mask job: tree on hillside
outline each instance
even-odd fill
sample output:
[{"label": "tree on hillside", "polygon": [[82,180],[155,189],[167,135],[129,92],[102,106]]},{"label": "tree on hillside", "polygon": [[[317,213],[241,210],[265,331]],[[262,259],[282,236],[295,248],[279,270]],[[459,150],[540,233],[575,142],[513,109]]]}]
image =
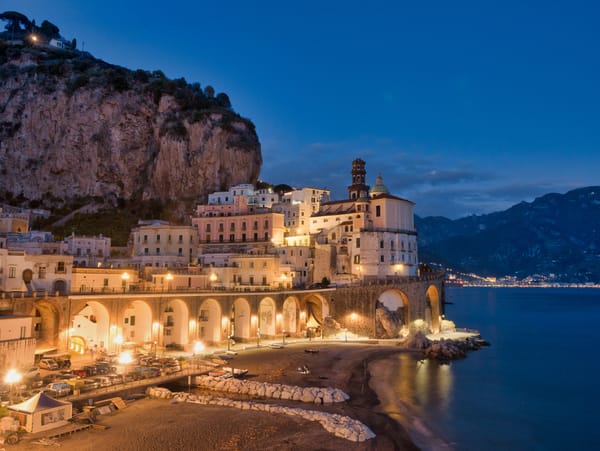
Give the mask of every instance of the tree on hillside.
[{"label": "tree on hillside", "polygon": [[54,38],[59,38],[60,36],[59,31],[60,31],[58,27],[52,23],[46,20],[45,19],[42,23],[40,28],[42,33],[49,39]]},{"label": "tree on hillside", "polygon": [[13,11],[6,11],[0,15],[0,19],[8,22],[5,28],[8,32],[15,34],[21,34],[27,31],[31,27],[31,23],[28,18],[24,15],[20,13]]},{"label": "tree on hillside", "polygon": [[229,98],[227,94],[225,93],[220,93],[216,96],[216,100],[218,105],[223,108],[231,109],[231,103]]},{"label": "tree on hillside", "polygon": [[205,96],[210,99],[214,98],[215,92],[214,88],[211,86],[209,85],[205,87],[204,92]]}]

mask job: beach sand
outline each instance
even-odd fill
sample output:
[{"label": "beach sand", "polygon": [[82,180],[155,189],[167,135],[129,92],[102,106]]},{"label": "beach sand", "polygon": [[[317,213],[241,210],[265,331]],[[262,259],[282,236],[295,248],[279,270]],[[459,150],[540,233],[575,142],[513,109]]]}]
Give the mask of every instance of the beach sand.
[{"label": "beach sand", "polygon": [[[318,405],[289,401],[272,400],[268,402],[300,408],[338,413],[361,421],[370,427],[377,437],[361,443],[351,442],[328,433],[318,423],[287,416],[279,416],[268,413],[186,403],[173,403],[167,400],[143,399],[131,402],[126,409],[98,417],[98,422],[109,429],[81,431],[58,441],[62,450],[328,450],[418,450],[405,429],[396,421],[377,408],[379,402],[369,383],[369,362],[402,350],[395,346],[359,344],[314,343],[289,345],[282,349],[262,348],[242,351],[230,361],[232,367],[249,369],[248,377],[254,380],[303,386],[338,387],[352,396],[348,402],[329,405]],[[15,450],[40,450],[54,447],[35,444],[26,439],[10,448]],[[298,372],[297,367],[307,365],[312,373],[305,375]],[[305,353],[307,347],[320,351],[317,353]],[[382,380],[376,378],[376,385],[380,386]],[[179,390],[188,390],[184,384]]]}]

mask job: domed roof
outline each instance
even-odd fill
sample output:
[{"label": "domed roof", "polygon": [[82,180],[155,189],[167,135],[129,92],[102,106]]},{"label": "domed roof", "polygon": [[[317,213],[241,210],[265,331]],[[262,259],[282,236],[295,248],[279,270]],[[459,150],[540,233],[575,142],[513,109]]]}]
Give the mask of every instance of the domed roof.
[{"label": "domed roof", "polygon": [[384,194],[389,194],[389,192],[387,188],[383,183],[381,173],[379,173],[376,179],[376,183],[374,187],[372,188],[370,193],[372,197],[377,195]]}]

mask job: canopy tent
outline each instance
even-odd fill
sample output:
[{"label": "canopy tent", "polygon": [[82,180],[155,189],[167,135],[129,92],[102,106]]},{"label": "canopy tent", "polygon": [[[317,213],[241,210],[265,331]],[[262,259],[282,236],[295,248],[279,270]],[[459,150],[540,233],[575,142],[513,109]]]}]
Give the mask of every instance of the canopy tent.
[{"label": "canopy tent", "polygon": [[11,416],[17,418],[26,431],[34,433],[51,429],[65,425],[72,416],[72,403],[61,401],[48,396],[42,392],[23,402],[15,405],[7,406]]}]

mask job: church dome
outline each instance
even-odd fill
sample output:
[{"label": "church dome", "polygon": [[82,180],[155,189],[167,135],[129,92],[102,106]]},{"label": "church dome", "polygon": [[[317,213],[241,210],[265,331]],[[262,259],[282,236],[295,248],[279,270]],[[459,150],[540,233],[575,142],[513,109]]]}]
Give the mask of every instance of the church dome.
[{"label": "church dome", "polygon": [[379,173],[376,179],[376,183],[374,187],[372,188],[370,192],[371,196],[372,197],[383,194],[389,194],[389,192],[387,188],[383,183],[381,173]]}]

